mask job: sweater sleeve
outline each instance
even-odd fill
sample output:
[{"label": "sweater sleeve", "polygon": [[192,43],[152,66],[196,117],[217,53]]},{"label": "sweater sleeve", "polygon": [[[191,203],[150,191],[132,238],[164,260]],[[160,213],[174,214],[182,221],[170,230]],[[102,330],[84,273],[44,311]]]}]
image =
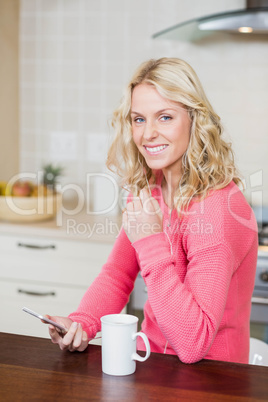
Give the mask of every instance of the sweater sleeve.
[{"label": "sweater sleeve", "polygon": [[77,310],[68,316],[74,321],[80,322],[90,338],[94,337],[96,333],[101,329],[100,319],[103,315],[115,313],[120,313],[128,301],[129,296],[133,288],[136,277],[139,270],[136,257],[135,252],[122,228],[107,261],[102,268],[101,272],[88,289],[82,299]]},{"label": "sweater sleeve", "polygon": [[187,273],[183,283],[179,276],[175,259],[170,253],[169,246],[165,233],[158,233],[137,241],[132,244],[136,251],[140,262],[141,272],[148,289],[148,298],[159,328],[182,362],[192,363],[200,360],[206,356],[213,342],[223,315],[234,264],[232,254],[227,245],[222,242],[205,247],[187,256],[188,260]]}]

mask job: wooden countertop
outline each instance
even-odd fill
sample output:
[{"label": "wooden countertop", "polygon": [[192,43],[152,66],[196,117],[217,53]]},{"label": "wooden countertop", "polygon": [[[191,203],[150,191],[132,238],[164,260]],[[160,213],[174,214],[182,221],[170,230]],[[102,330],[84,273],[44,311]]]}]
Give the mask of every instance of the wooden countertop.
[{"label": "wooden countertop", "polygon": [[149,359],[143,363],[137,363],[137,368],[134,374],[122,377],[109,376],[101,372],[101,346],[89,345],[88,349],[82,353],[61,352],[58,347],[46,339],[0,333],[0,400],[5,401],[87,401],[91,400],[98,401],[170,401],[187,400],[192,401],[267,401],[268,391],[268,368],[264,367],[205,360],[191,365],[181,363],[176,356],[152,353]]}]

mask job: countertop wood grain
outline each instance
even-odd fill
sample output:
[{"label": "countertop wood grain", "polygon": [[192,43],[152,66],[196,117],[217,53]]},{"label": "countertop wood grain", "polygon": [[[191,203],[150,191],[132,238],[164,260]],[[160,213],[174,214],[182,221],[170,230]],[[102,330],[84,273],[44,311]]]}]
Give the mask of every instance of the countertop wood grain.
[{"label": "countertop wood grain", "polygon": [[101,346],[89,345],[88,349],[82,353],[63,352],[49,340],[38,338],[0,333],[0,400],[7,402],[12,401],[115,401],[186,401],[267,401],[268,393],[268,368],[266,367],[205,360],[189,365],[181,363],[176,356],[152,353],[149,359],[143,363],[137,363],[137,368],[134,374],[122,377],[108,376],[101,371]]}]

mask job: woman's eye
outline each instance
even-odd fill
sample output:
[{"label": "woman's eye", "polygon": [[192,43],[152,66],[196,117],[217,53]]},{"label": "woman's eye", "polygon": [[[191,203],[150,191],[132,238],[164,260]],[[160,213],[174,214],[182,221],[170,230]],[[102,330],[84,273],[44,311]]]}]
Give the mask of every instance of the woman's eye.
[{"label": "woman's eye", "polygon": [[144,122],[144,119],[140,117],[138,117],[133,120],[137,123],[141,123]]},{"label": "woman's eye", "polygon": [[161,116],[160,120],[165,121],[167,121],[171,119],[171,117],[169,116]]}]

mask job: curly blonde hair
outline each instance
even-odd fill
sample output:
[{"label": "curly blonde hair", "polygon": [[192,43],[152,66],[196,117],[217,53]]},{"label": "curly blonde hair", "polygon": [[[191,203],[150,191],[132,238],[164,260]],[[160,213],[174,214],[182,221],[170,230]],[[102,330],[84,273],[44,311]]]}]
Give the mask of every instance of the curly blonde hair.
[{"label": "curly blonde hair", "polygon": [[112,125],[115,130],[115,137],[108,152],[107,167],[118,174],[121,178],[124,185],[128,186],[129,190],[135,195],[150,182],[155,183],[156,173],[149,168],[134,142],[132,137],[131,112],[131,100],[133,89],[138,85],[143,83],[151,85],[166,99],[181,103],[187,109],[191,122],[191,129],[189,146],[183,158],[183,176],[178,178],[178,184],[173,201],[178,211],[184,210],[189,204],[193,197],[201,199],[205,198],[210,190],[215,190],[225,187],[233,180],[236,184],[240,184],[241,180],[235,166],[233,152],[230,144],[222,139],[222,128],[219,116],[214,111],[206,96],[198,77],[190,65],[181,59],[175,58],[162,58],[156,60],[152,59],[144,63],[137,69],[127,87],[123,98],[119,106],[115,111],[113,116]]}]

